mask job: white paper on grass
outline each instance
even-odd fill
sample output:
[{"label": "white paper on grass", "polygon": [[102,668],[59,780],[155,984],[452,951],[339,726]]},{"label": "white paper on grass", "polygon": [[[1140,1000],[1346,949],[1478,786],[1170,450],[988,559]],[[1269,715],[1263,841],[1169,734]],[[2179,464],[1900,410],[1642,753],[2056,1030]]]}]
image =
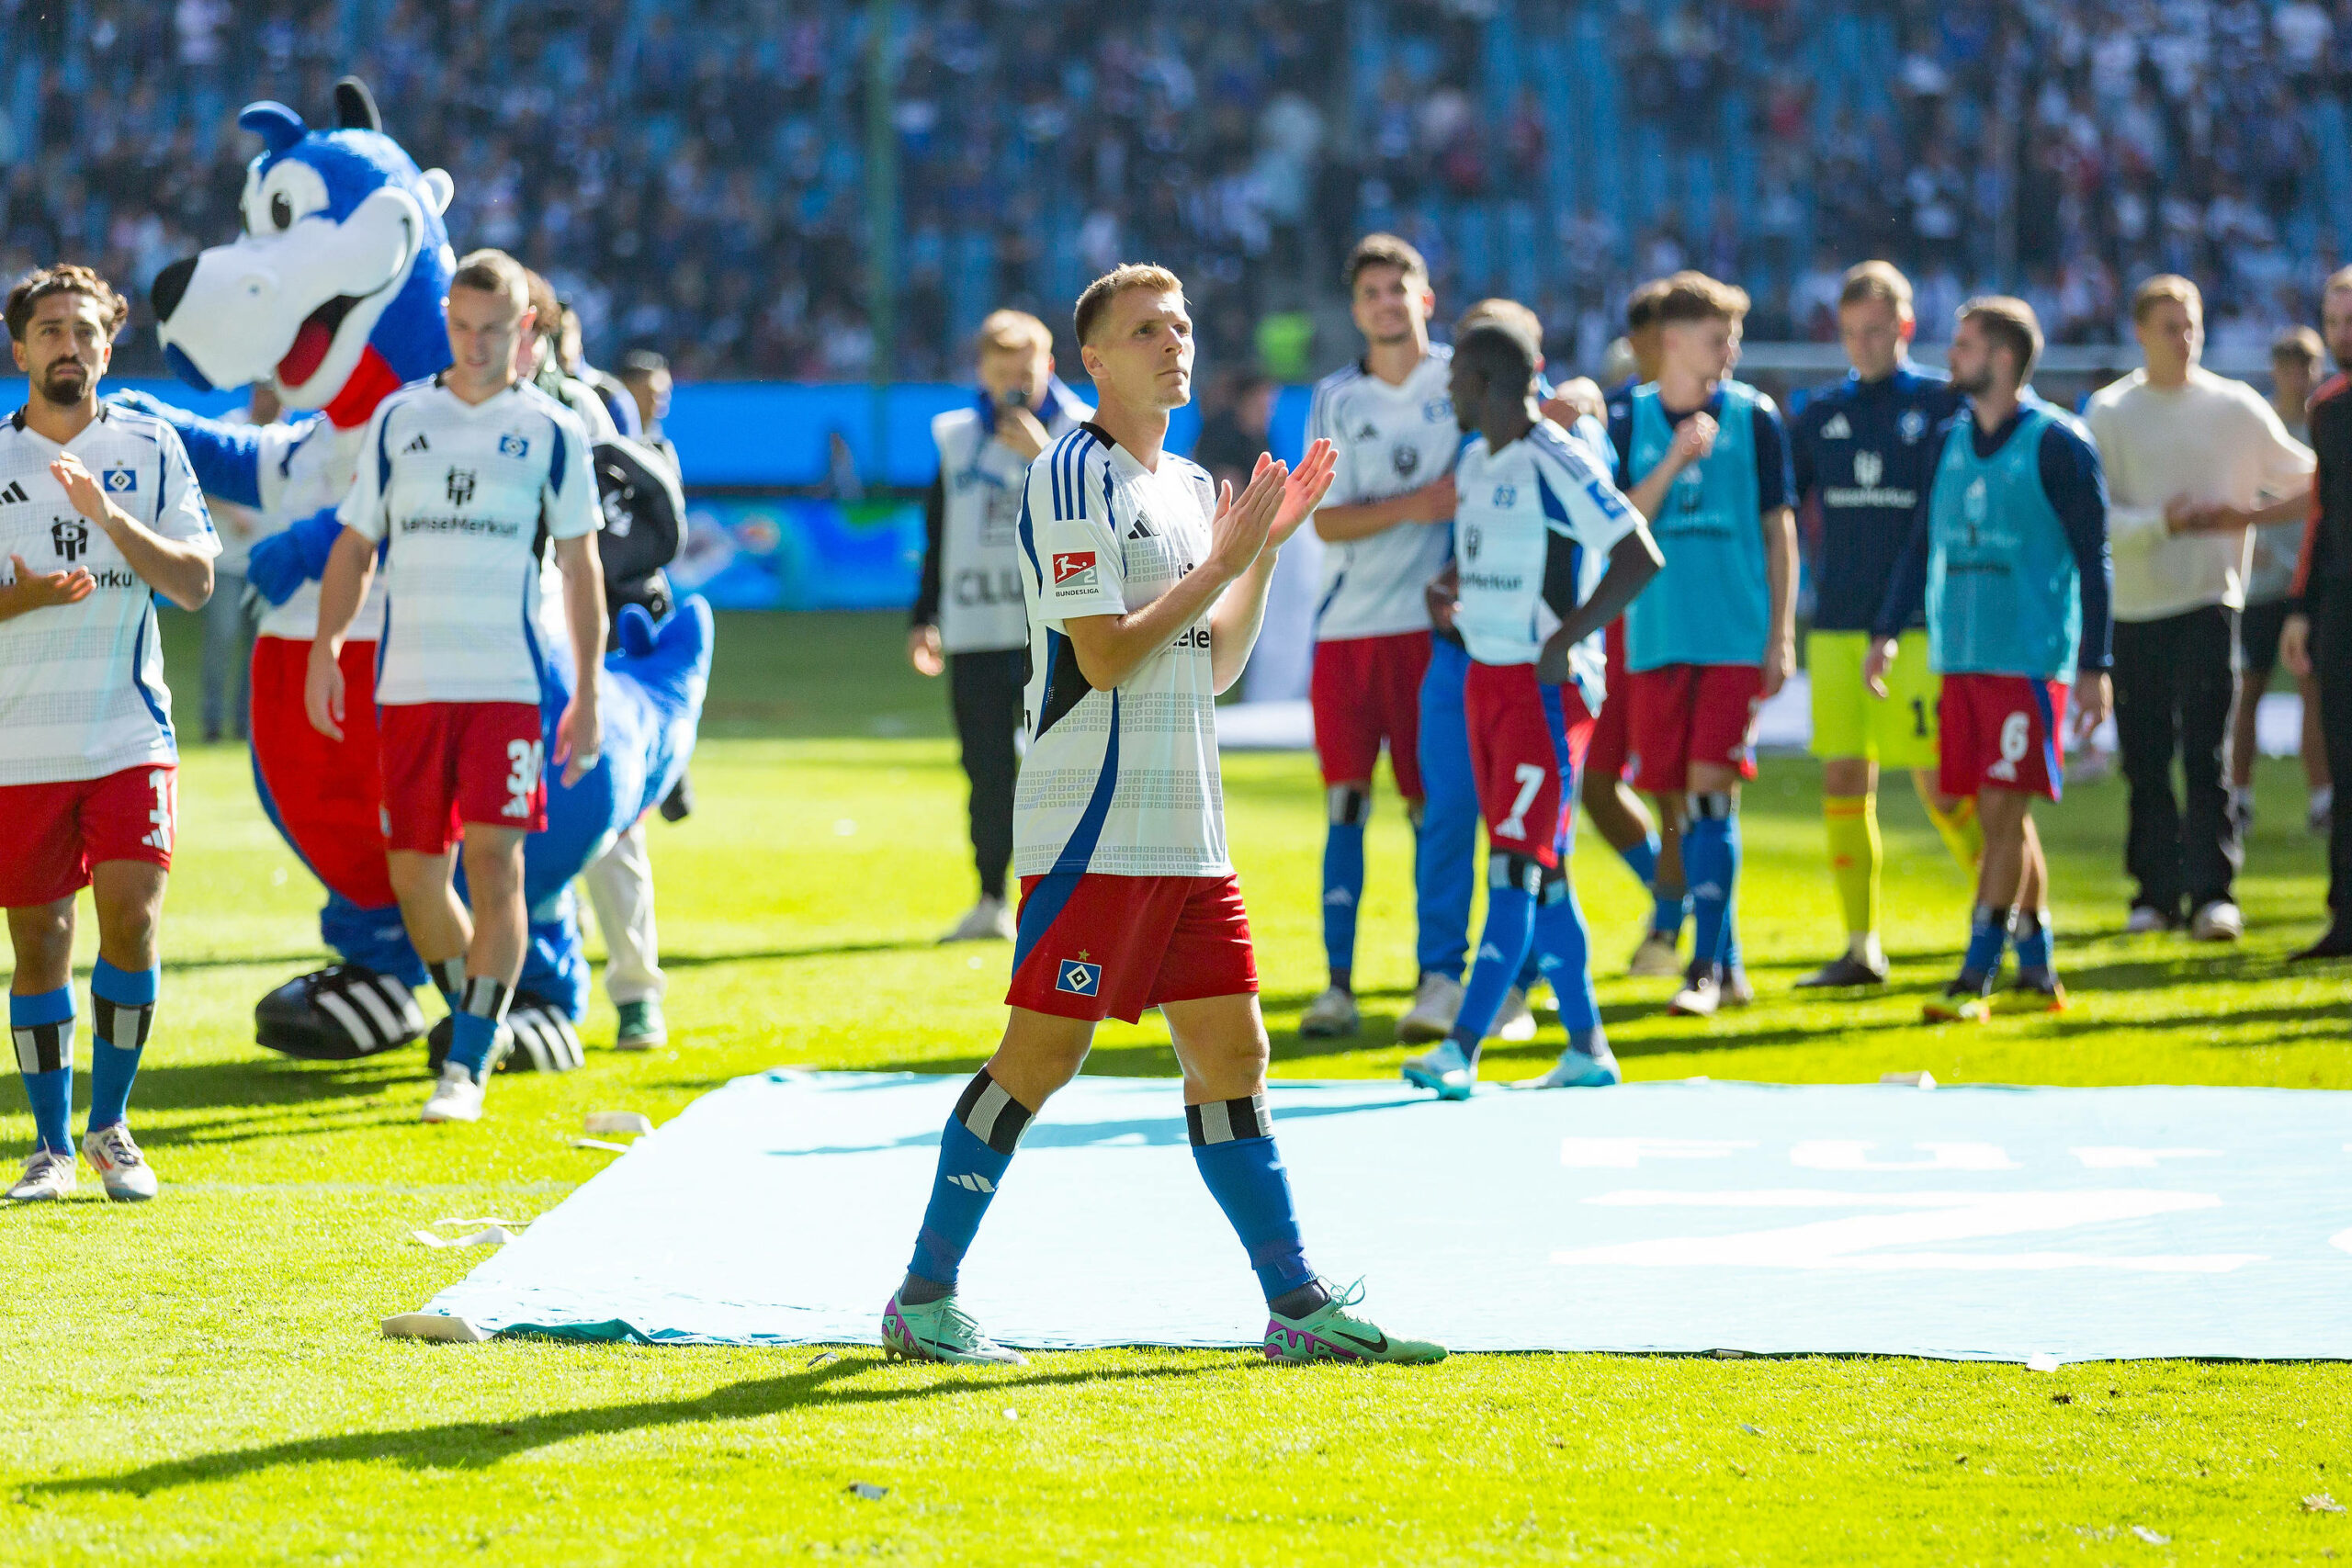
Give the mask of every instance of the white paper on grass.
[{"label": "white paper on grass", "polygon": [[589,1134],[610,1135],[642,1135],[650,1134],[655,1129],[650,1118],[640,1112],[623,1111],[601,1111],[588,1113],[585,1118],[583,1131]]}]

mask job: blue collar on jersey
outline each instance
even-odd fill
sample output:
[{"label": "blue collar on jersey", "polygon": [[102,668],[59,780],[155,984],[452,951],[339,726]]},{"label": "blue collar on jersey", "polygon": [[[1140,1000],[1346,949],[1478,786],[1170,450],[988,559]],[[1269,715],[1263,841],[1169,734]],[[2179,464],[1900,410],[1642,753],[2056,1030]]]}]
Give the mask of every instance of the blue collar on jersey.
[{"label": "blue collar on jersey", "polygon": [[[1083,405],[1072,391],[1054,375],[1049,375],[1042,413],[1043,422],[1050,425],[1057,418],[1063,418],[1077,423]],[[975,400],[984,433],[993,435],[998,413],[996,406],[984,389],[977,393]]]}]

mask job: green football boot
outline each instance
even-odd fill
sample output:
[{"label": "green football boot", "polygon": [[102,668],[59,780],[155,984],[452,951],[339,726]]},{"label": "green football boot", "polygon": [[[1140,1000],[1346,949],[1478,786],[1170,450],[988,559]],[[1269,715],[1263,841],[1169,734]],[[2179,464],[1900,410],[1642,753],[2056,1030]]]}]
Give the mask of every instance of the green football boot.
[{"label": "green football boot", "polygon": [[1391,1336],[1369,1321],[1348,1311],[1363,1299],[1363,1282],[1361,1279],[1342,1292],[1337,1293],[1317,1309],[1298,1319],[1272,1314],[1264,1337],[1263,1353],[1270,1361],[1295,1363],[1334,1361],[1425,1364],[1442,1360],[1448,1353],[1442,1345]]},{"label": "green football boot", "polygon": [[960,1309],[953,1294],[927,1304],[905,1305],[895,1292],[886,1306],[881,1333],[886,1357],[943,1363],[1025,1365],[1023,1356],[988,1338],[975,1320]]},{"label": "green football boot", "polygon": [[617,1021],[616,1048],[626,1051],[649,1051],[667,1043],[666,1024],[660,998],[649,997],[641,999],[616,1004]]}]

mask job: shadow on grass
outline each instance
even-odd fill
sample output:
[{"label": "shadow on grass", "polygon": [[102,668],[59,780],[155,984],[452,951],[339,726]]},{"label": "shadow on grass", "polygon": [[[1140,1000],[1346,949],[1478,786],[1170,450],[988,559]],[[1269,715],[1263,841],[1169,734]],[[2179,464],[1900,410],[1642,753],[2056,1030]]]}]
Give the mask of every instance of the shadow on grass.
[{"label": "shadow on grass", "polygon": [[692,1399],[639,1402],[495,1419],[453,1422],[401,1430],[328,1436],[170,1460],[108,1475],[90,1476],[26,1486],[24,1491],[54,1496],[119,1492],[143,1498],[153,1491],[183,1485],[230,1481],[282,1468],[391,1461],[415,1470],[480,1470],[528,1451],[572,1439],[709,1421],[756,1419],[820,1404],[886,1406],[943,1396],[999,1397],[1016,1389],[1102,1384],[1196,1376],[1227,1368],[1174,1365],[1065,1371],[1035,1367],[1025,1371],[974,1376],[956,1368],[912,1387],[836,1387],[883,1364],[878,1352],[854,1353],[819,1368],[738,1382]]}]

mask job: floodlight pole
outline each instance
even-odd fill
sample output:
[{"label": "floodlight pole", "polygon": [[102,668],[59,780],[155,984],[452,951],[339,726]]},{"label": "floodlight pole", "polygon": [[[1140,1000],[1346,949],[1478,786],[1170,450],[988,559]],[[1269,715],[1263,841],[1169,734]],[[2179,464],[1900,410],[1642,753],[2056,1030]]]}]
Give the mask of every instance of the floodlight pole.
[{"label": "floodlight pole", "polygon": [[867,487],[883,484],[888,478],[888,390],[895,364],[895,291],[897,280],[897,148],[894,118],[894,75],[891,42],[894,0],[868,0],[866,69],[866,186],[868,270],[867,303],[872,350],[870,371],[872,442]]}]

